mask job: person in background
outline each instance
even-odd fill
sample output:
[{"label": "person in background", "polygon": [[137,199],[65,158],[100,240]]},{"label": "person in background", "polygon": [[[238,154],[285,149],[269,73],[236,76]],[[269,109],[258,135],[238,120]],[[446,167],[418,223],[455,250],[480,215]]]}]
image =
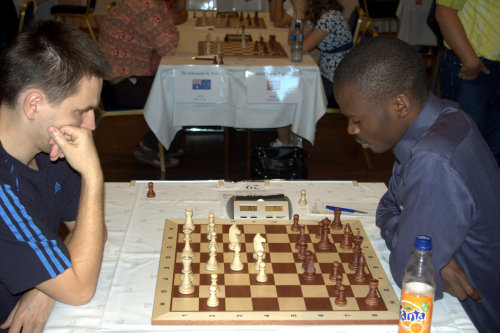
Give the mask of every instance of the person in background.
[{"label": "person in background", "polygon": [[433,248],[432,260],[436,273],[436,299],[441,299],[444,291],[460,299],[464,309],[480,332],[500,332],[500,305],[497,296],[500,286],[500,262],[494,259],[500,251],[500,169],[474,122],[452,101],[441,99],[428,91],[425,67],[422,56],[411,46],[396,38],[384,36],[365,40],[355,47],[340,63],[335,74],[334,93],[342,112],[348,119],[347,131],[365,148],[369,148],[377,154],[392,149],[396,158],[388,190],[380,200],[376,215],[376,223],[390,252],[389,263],[393,279],[400,287],[406,265],[411,255],[415,237],[424,233],[432,238]]},{"label": "person in background", "polygon": [[[318,64],[328,104],[327,108],[336,108],[338,106],[333,95],[333,86],[335,69],[342,59],[353,47],[352,36],[350,29],[343,15],[343,6],[336,0],[324,0],[320,1],[312,0],[291,0],[294,10],[293,23],[297,20],[303,21],[304,31],[305,35],[303,45],[303,52],[310,52],[316,48],[319,49],[320,53]],[[286,126],[277,130],[278,134],[278,138],[270,145],[274,147],[289,146],[291,143],[291,126]]]},{"label": "person in background", "polygon": [[270,0],[270,8],[271,20],[275,27],[288,27],[292,23],[292,19],[294,15],[293,10],[293,6],[289,0],[281,1],[283,0]]},{"label": "person in background", "polygon": [[[67,304],[80,305],[89,302],[95,293],[107,234],[104,219],[104,187],[102,170],[92,136],[95,125],[94,109],[98,107],[103,78],[107,76],[109,67],[105,57],[97,45],[82,31],[60,22],[45,21],[18,35],[0,57],[0,167],[0,331],[13,333],[24,332],[41,332],[56,300]],[[63,241],[57,233],[62,220],[70,232]]]},{"label": "person in background", "polygon": [[442,97],[456,101],[461,107],[474,120],[497,160],[500,161],[500,35],[498,31],[500,27],[500,2],[489,0],[438,0],[435,13],[446,47],[441,61],[442,79]]},{"label": "person in background", "polygon": [[[123,0],[112,8],[104,20],[100,30],[98,42],[111,65],[112,73],[110,80],[104,83],[102,95],[103,102],[116,109],[123,108],[143,108],[147,100],[157,70],[162,56],[169,56],[174,54],[179,40],[179,33],[168,8],[176,6],[172,1],[158,0],[145,1],[139,0]],[[158,140],[151,130],[143,136],[132,155],[139,162],[159,168]],[[180,163],[176,157],[183,153],[179,146],[179,133],[169,148],[166,160],[166,167],[175,167]],[[180,23],[187,18],[187,13],[181,11],[177,17]]]}]

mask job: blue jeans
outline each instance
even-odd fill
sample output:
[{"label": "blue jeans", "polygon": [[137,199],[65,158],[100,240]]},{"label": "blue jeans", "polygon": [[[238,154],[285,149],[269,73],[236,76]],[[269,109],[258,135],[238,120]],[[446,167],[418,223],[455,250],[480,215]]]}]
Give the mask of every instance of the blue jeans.
[{"label": "blue jeans", "polygon": [[442,97],[459,103],[461,108],[474,120],[496,159],[499,160],[500,150],[500,62],[496,61],[492,61],[482,58],[481,59],[485,66],[490,70],[490,74],[480,73],[474,80],[464,80],[457,76],[462,66],[460,59],[448,48],[444,53],[442,60]]}]

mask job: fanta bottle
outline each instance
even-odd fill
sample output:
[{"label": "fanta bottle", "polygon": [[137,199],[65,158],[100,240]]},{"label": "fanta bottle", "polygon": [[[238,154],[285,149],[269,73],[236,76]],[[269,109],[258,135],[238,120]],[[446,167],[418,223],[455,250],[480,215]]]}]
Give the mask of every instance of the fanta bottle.
[{"label": "fanta bottle", "polygon": [[434,296],[435,294],[435,273],[431,258],[432,242],[430,237],[423,235],[416,236],[414,251],[406,267],[402,283],[402,292],[400,308],[399,333],[407,332],[416,333],[426,333],[430,332]]}]

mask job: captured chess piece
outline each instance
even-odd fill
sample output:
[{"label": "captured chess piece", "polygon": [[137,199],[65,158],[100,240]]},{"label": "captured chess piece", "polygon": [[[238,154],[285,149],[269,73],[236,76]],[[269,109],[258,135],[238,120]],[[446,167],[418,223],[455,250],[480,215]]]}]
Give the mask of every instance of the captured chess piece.
[{"label": "captured chess piece", "polygon": [[148,188],[147,197],[150,198],[154,198],[156,195],[154,191],[154,186],[153,182],[149,182],[148,184]]},{"label": "captured chess piece", "polygon": [[301,190],[301,193],[300,198],[298,202],[299,205],[302,206],[306,206],[307,204],[306,194],[306,190],[304,189],[305,190]]},{"label": "captured chess piece", "polygon": [[365,298],[365,304],[369,306],[377,306],[379,302],[379,298],[377,294],[378,283],[378,279],[371,279],[369,283],[369,291],[366,297]]}]

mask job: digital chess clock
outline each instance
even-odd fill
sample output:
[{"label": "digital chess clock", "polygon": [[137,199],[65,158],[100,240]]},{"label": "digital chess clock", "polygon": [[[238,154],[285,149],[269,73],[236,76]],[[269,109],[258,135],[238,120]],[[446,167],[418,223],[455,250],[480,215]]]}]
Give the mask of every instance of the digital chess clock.
[{"label": "digital chess clock", "polygon": [[233,219],[289,219],[292,214],[292,208],[289,199],[285,196],[281,194],[276,195],[262,196],[234,196],[229,199],[227,207],[228,216]]}]

